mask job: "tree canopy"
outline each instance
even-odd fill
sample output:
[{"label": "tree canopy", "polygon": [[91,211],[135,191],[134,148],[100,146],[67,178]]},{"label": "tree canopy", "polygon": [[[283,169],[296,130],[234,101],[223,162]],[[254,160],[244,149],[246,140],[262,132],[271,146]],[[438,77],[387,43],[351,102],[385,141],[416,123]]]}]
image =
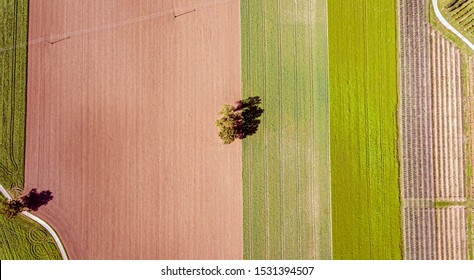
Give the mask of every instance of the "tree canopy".
[{"label": "tree canopy", "polygon": [[219,130],[218,136],[223,140],[224,144],[229,144],[238,139],[243,139],[257,132],[260,121],[258,118],[263,114],[264,110],[260,108],[261,100],[259,96],[255,96],[236,102],[237,106],[233,106],[229,104],[225,104],[219,112],[220,118],[215,122]]},{"label": "tree canopy", "polygon": [[49,203],[53,199],[52,192],[48,190],[42,191],[38,193],[36,187],[27,194],[19,198],[20,199],[6,200],[4,201],[0,210],[0,213],[4,215],[9,218],[12,218],[24,211],[37,211],[40,207],[45,205]]},{"label": "tree canopy", "polygon": [[22,203],[18,200],[6,200],[2,203],[2,207],[0,210],[1,214],[2,214],[9,218],[12,218],[16,216],[20,213],[25,209]]}]

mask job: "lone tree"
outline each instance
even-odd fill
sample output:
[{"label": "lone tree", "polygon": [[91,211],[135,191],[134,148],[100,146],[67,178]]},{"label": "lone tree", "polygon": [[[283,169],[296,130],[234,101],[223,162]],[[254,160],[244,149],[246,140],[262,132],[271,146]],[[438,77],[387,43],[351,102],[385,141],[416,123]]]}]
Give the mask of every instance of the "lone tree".
[{"label": "lone tree", "polygon": [[2,203],[2,207],[0,211],[2,214],[9,218],[13,218],[23,211],[25,209],[22,203],[18,200],[6,200]]},{"label": "lone tree", "polygon": [[228,144],[232,143],[235,139],[239,137],[239,132],[238,127],[241,126],[242,120],[242,115],[237,111],[235,107],[229,104],[225,104],[219,113],[222,117],[217,120],[216,125],[219,129],[218,136],[223,140],[224,144]]},{"label": "lone tree", "polygon": [[27,194],[19,198],[20,199],[7,200],[2,203],[2,207],[0,210],[2,214],[9,218],[12,218],[16,216],[20,213],[24,211],[36,211],[42,206],[48,204],[53,198],[52,194],[49,190],[38,193],[36,187]]},{"label": "lone tree", "polygon": [[230,144],[236,139],[243,139],[257,132],[260,121],[258,118],[263,114],[264,110],[258,106],[262,103],[260,97],[255,96],[236,102],[237,106],[233,106],[229,104],[224,105],[219,113],[222,117],[216,121],[216,125],[219,130],[218,136],[224,141],[224,144]]}]

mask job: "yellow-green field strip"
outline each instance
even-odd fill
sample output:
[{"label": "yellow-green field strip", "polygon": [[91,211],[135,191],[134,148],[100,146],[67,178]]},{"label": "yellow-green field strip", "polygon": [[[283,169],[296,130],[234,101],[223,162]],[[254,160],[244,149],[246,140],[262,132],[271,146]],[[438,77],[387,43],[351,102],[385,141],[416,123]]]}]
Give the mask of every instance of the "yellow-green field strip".
[{"label": "yellow-green field strip", "polygon": [[400,213],[399,171],[397,145],[397,0],[356,0],[352,1],[332,0],[328,2],[329,50],[329,84],[330,106],[331,156],[331,191],[333,247],[333,259],[402,259],[402,239]]}]

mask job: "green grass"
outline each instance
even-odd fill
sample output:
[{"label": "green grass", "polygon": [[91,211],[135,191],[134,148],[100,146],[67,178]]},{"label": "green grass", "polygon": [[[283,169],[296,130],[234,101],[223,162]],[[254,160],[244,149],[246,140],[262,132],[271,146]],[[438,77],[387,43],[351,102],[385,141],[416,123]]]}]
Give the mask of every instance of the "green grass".
[{"label": "green grass", "polygon": [[400,210],[399,170],[397,148],[397,0],[330,0],[328,4],[329,36],[329,73],[331,152],[331,173],[333,252],[334,259],[402,259],[402,240]]},{"label": "green grass", "polygon": [[459,201],[450,201],[440,200],[436,200],[434,203],[434,207],[437,208],[447,208],[455,206],[461,206],[467,208],[474,208],[474,201],[469,200]]},{"label": "green grass", "polygon": [[[57,247],[52,237],[38,224],[21,215],[11,219],[6,218],[2,215],[0,215],[0,259],[5,260],[16,260],[20,259],[39,260],[43,259],[60,260],[61,256]],[[0,201],[4,201],[2,197]]]},{"label": "green grass", "polygon": [[[24,141],[25,137],[27,53],[28,13],[28,0],[2,0],[0,4],[0,105],[0,114],[2,121],[0,128],[0,183],[14,196],[19,196],[23,190],[24,176]],[[61,259],[60,254],[52,238],[41,226],[21,215],[13,219],[8,219],[0,214],[0,259]],[[5,198],[1,197],[0,202]]]},{"label": "green grass", "polygon": [[472,218],[473,212],[471,211],[467,211],[467,216],[466,214],[467,220],[467,226],[468,246],[468,258],[469,260],[473,260],[474,259],[473,252],[474,248],[473,235],[473,226],[474,228],[473,220],[473,216]]},{"label": "green grass", "polygon": [[327,75],[327,37],[326,0],[241,0],[242,48],[242,74],[243,98],[256,95],[261,97],[264,111],[259,132],[243,141],[244,252],[244,259],[331,259],[331,246],[329,166],[329,133]]},{"label": "green grass", "polygon": [[[473,173],[472,158],[471,159],[472,151],[472,142],[473,136],[470,127],[471,115],[469,99],[472,96],[474,96],[474,92],[468,92],[468,75],[469,71],[468,66],[468,56],[463,54],[463,89],[464,87],[463,101],[466,106],[463,106],[464,134],[470,141],[466,141],[465,148],[465,175],[466,197],[467,200],[472,201],[471,193]],[[466,209],[467,213],[467,225],[468,247],[468,259],[473,261],[474,257],[474,238],[473,229],[474,225],[472,216],[474,208],[470,209]]]},{"label": "green grass", "polygon": [[465,138],[471,141],[465,141],[465,148],[464,152],[465,156],[465,182],[466,206],[467,232],[468,254],[468,259],[473,260],[474,241],[472,212],[474,208],[474,201],[471,195],[471,191],[473,174],[472,157],[471,159],[472,149],[472,138],[473,136],[470,127],[471,115],[469,99],[474,93],[468,91],[468,75],[469,71],[468,66],[468,61],[469,57],[463,53],[462,58],[462,69],[463,91],[463,104],[467,104],[463,108],[463,119],[464,121],[463,130]]},{"label": "green grass", "polygon": [[0,2],[0,8],[1,12],[0,23],[0,88],[1,92],[0,99],[0,114],[2,121],[0,128],[0,183],[8,190],[16,186],[23,187],[24,177],[24,151],[26,96],[26,83],[27,49],[26,44],[27,40],[28,8],[28,1],[24,0],[17,1],[7,0]]}]

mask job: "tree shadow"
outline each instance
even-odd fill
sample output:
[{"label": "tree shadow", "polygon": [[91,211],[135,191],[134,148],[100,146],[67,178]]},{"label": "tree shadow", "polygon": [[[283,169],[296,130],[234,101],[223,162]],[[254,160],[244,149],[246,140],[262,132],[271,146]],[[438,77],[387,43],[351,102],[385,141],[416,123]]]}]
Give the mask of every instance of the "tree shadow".
[{"label": "tree shadow", "polygon": [[33,188],[28,194],[21,197],[21,201],[25,208],[26,207],[28,210],[33,211],[37,211],[40,207],[49,203],[53,198],[52,192],[48,190],[44,191],[42,191],[38,193],[36,188]]},{"label": "tree shadow", "polygon": [[240,110],[242,115],[242,120],[237,123],[237,127],[239,139],[243,139],[256,133],[258,129],[258,127],[261,122],[258,118],[263,114],[264,110],[259,106],[261,103],[261,98],[258,96],[254,96],[237,102],[236,110]]}]

